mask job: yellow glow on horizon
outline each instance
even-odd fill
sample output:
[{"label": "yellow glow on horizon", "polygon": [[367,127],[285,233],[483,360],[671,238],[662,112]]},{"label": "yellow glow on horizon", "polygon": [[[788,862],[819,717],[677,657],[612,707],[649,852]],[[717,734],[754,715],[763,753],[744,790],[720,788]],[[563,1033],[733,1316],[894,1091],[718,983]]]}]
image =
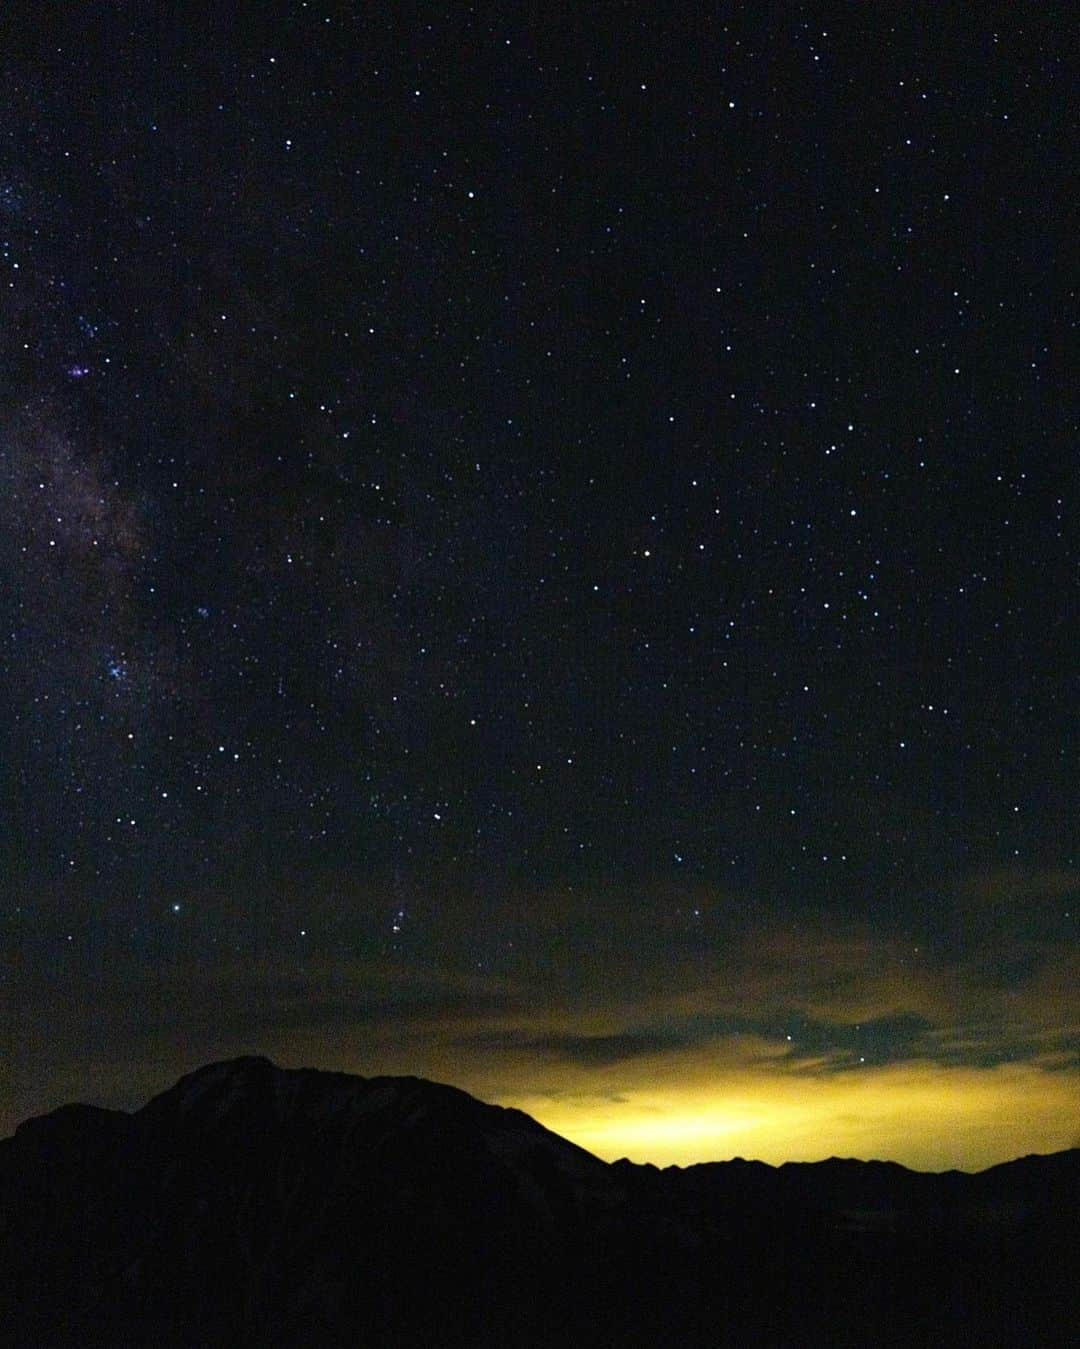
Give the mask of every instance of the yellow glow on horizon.
[{"label": "yellow glow on horizon", "polygon": [[548,1127],[606,1159],[683,1165],[740,1156],[772,1163],[818,1160],[833,1155],[894,1160],[919,1170],[980,1169],[1031,1152],[1051,1152],[1076,1144],[1080,1083],[1076,1073],[1048,1071],[1032,1062],[977,1069],[915,1063],[837,1073],[730,1073],[715,1082],[702,1081],[661,1087],[655,1079],[621,1087],[617,1100],[569,1094],[557,1097],[500,1094],[501,1103],[521,1107]]}]

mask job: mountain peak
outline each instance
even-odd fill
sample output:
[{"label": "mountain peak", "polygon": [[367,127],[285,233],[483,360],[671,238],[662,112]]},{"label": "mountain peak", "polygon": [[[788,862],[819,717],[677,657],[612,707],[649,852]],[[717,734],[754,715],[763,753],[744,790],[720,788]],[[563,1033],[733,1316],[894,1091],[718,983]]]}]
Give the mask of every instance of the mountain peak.
[{"label": "mountain peak", "polygon": [[911,1336],[890,1343],[1056,1344],[1058,1327],[1070,1324],[1068,1261],[1076,1240],[1080,1152],[1028,1159],[978,1175],[921,1175],[897,1166],[842,1160],[775,1168],[752,1162],[715,1163],[683,1169],[605,1163],[518,1111],[484,1103],[456,1088],[414,1077],[372,1077],[279,1067],[263,1056],[246,1056],[198,1068],[131,1115],[72,1105],[27,1123],[0,1145],[0,1302],[10,1325],[0,1327],[0,1349],[33,1344],[54,1346],[180,1344],[305,1346],[369,1342],[387,1346],[652,1345],[676,1339],[689,1349],[724,1343],[794,1344],[881,1343],[882,1308]]}]

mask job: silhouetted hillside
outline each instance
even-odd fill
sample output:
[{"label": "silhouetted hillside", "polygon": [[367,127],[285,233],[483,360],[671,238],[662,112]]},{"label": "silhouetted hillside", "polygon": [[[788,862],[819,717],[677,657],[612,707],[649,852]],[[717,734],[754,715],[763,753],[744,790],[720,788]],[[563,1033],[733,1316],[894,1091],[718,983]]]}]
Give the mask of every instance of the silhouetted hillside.
[{"label": "silhouetted hillside", "polygon": [[1024,1159],[975,1175],[914,1173],[894,1164],[835,1160],[776,1168],[742,1161],[660,1170],[624,1162],[608,1165],[518,1112],[482,1104],[459,1090],[421,1080],[282,1070],[261,1058],[204,1067],[131,1115],[74,1104],[24,1124],[0,1146],[0,1346],[231,1349],[241,1346],[546,1346],[573,1349],[625,1346],[1043,1346],[1067,1343],[1079,1313],[1074,1287],[1080,1151]]}]

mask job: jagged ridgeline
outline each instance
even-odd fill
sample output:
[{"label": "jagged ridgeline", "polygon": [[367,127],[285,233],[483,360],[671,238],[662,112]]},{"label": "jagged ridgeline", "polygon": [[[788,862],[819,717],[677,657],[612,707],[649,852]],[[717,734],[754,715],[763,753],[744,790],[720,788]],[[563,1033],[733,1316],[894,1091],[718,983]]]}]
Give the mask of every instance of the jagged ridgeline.
[{"label": "jagged ridgeline", "polygon": [[1075,1283],[1080,1150],[1024,1159],[975,1175],[914,1173],[894,1164],[835,1161],[775,1168],[741,1160],[680,1169],[605,1163],[519,1112],[484,1104],[458,1090],[419,1079],[282,1070],[262,1058],[208,1065],[130,1115],[76,1104],[27,1122],[0,1146],[0,1344],[18,1349],[281,1346],[542,1346],[576,1349],[623,1346],[1048,1346],[1069,1344],[1080,1319]]}]

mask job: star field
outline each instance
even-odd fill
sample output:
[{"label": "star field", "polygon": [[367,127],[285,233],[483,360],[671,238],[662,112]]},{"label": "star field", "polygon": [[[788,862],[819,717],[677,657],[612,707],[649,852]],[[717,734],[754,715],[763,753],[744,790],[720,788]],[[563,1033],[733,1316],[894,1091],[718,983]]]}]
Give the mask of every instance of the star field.
[{"label": "star field", "polygon": [[[1003,22],[946,4],[927,19],[891,6],[827,21],[816,7],[725,6],[686,16],[622,5],[594,13],[418,13],[311,2],[196,17],[127,4],[42,19],[24,5],[5,18],[5,108],[0,117],[0,562],[4,644],[2,908],[9,1057],[6,1123],[73,1093],[110,1100],[233,1047],[364,1071],[425,1071],[502,1099],[568,1105],[685,1078],[812,1093],[864,1072],[900,1099],[919,1072],[1000,1114],[1002,1076],[1045,1108],[1005,1142],[985,1134],[946,1161],[1073,1140],[1064,1101],[1077,1090],[1076,459],[1065,350],[1076,321],[1062,279],[1069,238],[1066,17],[1054,7]],[[808,1156],[819,1139],[794,1132],[775,1145]]]}]

